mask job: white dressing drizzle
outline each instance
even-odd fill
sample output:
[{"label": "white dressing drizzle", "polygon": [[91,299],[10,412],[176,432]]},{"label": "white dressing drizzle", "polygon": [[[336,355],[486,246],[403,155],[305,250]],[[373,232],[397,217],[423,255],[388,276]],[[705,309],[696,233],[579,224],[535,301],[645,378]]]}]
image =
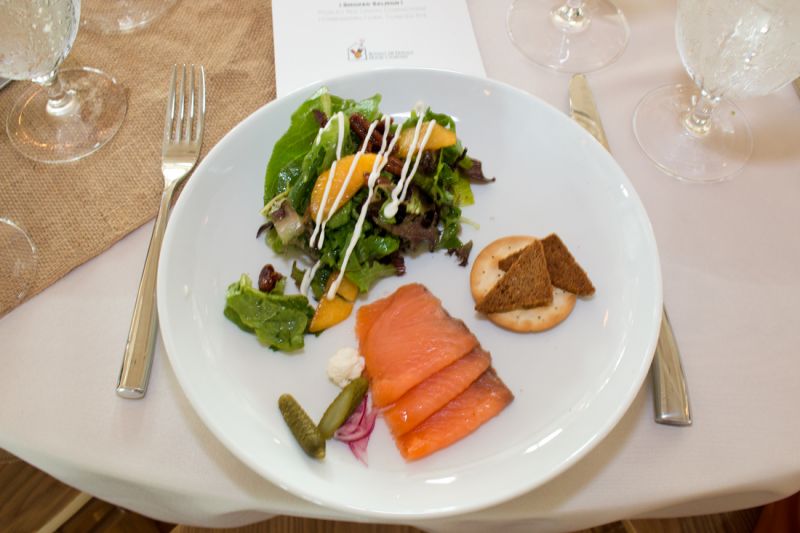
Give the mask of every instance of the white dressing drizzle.
[{"label": "white dressing drizzle", "polygon": [[300,291],[301,295],[307,296],[308,291],[311,283],[318,269],[321,265],[321,260],[315,263],[312,267],[306,270],[302,279],[300,287]]},{"label": "white dressing drizzle", "polygon": [[398,200],[398,204],[404,201],[407,194],[407,191],[410,184],[418,169],[424,149],[437,122],[431,120],[428,125],[424,136],[420,144],[416,159],[413,167],[408,177],[403,185],[402,193]]},{"label": "white dressing drizzle", "polygon": [[[326,226],[338,208],[348,184],[351,179],[361,155],[365,153],[370,139],[379,121],[371,123],[361,148],[354,156],[345,179],[323,221],[324,207],[327,202],[338,162],[341,158],[341,153],[344,135],[344,117],[341,111],[334,116],[338,123],[338,133],[336,158],[331,166],[315,222],[315,228],[308,244],[319,249],[323,246]],[[385,126],[381,146],[377,154],[367,181],[368,193],[361,210],[337,276],[331,284],[325,297],[330,300],[334,298],[342,282],[351,255],[361,235],[369,204],[374,192],[374,187],[378,177],[388,163],[388,158],[383,154],[390,154],[398,141],[402,124],[398,126],[397,133],[387,147],[386,139],[390,124],[390,118],[384,114],[383,119]],[[400,204],[405,200],[408,188],[419,167],[422,154],[435,125],[435,121],[430,121],[420,141],[420,133],[426,109],[418,106],[417,112],[420,117],[417,122],[411,144],[397,184],[391,192],[391,200],[384,208],[384,216],[391,218],[396,215]],[[305,272],[300,289],[301,294],[307,295],[312,281],[322,262],[318,262]],[[330,120],[320,129],[314,142],[315,146],[320,142],[322,133],[326,130],[332,121]],[[411,160],[415,150],[418,154],[412,168]]]},{"label": "white dressing drizzle", "polygon": [[387,148],[386,140],[389,130],[390,118],[385,115],[381,118],[384,122],[385,127],[380,149],[377,154],[370,174],[367,181],[368,187],[368,194],[362,206],[352,235],[341,264],[338,275],[331,285],[325,297],[330,300],[334,298],[343,280],[346,269],[351,255],[360,237],[370,201],[374,193],[375,183],[389,160],[384,154],[390,154],[399,138],[399,134],[395,135]]},{"label": "white dressing drizzle", "polygon": [[361,149],[355,153],[347,174],[330,209],[329,208],[327,216],[323,222],[318,243],[318,248],[321,248],[324,242],[325,234],[325,230],[328,222],[336,212],[343,197],[346,189],[351,179],[360,158],[366,152],[369,141],[379,121],[375,121],[370,124]]},{"label": "white dressing drizzle", "polygon": [[316,136],[315,140],[313,144],[317,145],[320,143],[323,132],[327,130],[328,126],[332,123],[329,119],[324,126],[320,128]]},{"label": "white dressing drizzle", "polygon": [[[392,201],[383,208],[383,215],[388,218],[395,216],[400,202],[396,202],[404,180],[410,167],[413,152],[419,138],[419,134],[422,124],[421,114],[420,117],[416,124],[410,148],[407,153],[397,185],[391,192]],[[396,136],[400,136],[402,125],[397,128]]]},{"label": "white dressing drizzle", "polygon": [[[435,121],[430,121],[421,142],[417,145],[424,115],[426,113],[420,113],[412,141],[407,154],[398,183],[392,191],[391,196],[392,200],[384,208],[383,215],[388,218],[394,217],[397,213],[400,203],[405,200],[405,196],[409,185],[415,174],[418,168],[422,153],[434,127]],[[411,172],[408,173],[414,151],[418,151],[415,163]]]},{"label": "white dressing drizzle", "polygon": [[[321,201],[321,206],[317,214],[315,222],[315,227],[309,242],[309,246],[313,248],[319,231],[321,227],[322,218],[324,210],[323,207],[326,203],[329,194],[336,168],[337,163],[341,156],[344,134],[344,117],[343,112],[339,111],[335,116],[338,123],[338,135],[336,153],[336,157],[330,169]],[[321,247],[321,242],[319,247]]]}]

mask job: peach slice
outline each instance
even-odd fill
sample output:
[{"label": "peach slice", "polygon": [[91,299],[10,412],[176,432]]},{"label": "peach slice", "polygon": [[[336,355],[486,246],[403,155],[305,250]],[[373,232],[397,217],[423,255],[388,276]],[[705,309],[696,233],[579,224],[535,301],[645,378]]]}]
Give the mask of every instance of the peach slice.
[{"label": "peach slice", "polygon": [[337,291],[337,294],[346,300],[350,302],[354,302],[358,295],[359,291],[357,286],[346,277],[344,277]]},{"label": "peach slice", "polygon": [[334,280],[338,275],[338,273],[332,273],[326,285],[325,291],[309,326],[309,332],[314,333],[320,332],[333,326],[347,319],[351,313],[354,306],[354,301],[358,294],[358,287],[345,277],[339,287],[336,295],[332,300],[327,299],[327,292]]},{"label": "peach slice", "polygon": [[[436,150],[456,144],[457,138],[455,132],[444,127],[435,122],[433,128],[424,148],[426,150]],[[397,142],[397,154],[402,157],[406,157],[414,136],[415,127],[410,127],[403,130]],[[428,127],[429,122],[424,122],[421,126],[415,152],[419,150],[419,144],[422,140]]]},{"label": "peach slice", "polygon": [[[376,154],[364,153],[359,158],[337,208],[342,207],[359,189],[365,185],[375,162]],[[328,214],[346,178],[355,157],[355,154],[343,157],[337,162],[335,171],[323,211],[323,220]],[[312,218],[316,220],[322,201],[326,184],[330,175],[330,168],[321,174],[317,179],[311,194],[308,210]]]}]

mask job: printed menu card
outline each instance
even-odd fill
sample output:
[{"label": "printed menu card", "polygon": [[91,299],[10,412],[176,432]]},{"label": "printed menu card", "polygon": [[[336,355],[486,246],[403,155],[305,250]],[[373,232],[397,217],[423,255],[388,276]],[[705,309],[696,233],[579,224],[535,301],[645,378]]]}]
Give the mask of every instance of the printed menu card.
[{"label": "printed menu card", "polygon": [[480,76],[485,74],[465,0],[306,0],[302,2],[291,0],[272,0],[277,96],[283,96],[299,88],[335,76],[382,67],[416,67],[439,68]]}]

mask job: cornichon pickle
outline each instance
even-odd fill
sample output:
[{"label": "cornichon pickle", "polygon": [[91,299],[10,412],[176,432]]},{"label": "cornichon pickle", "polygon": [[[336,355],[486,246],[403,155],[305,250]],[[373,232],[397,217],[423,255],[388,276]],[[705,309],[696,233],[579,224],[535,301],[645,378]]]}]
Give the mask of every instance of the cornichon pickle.
[{"label": "cornichon pickle", "polygon": [[323,459],[325,455],[326,443],[319,430],[313,421],[294,398],[289,394],[284,394],[280,396],[278,403],[280,411],[283,417],[297,441],[306,453],[311,457],[317,459]]},{"label": "cornichon pickle", "polygon": [[368,380],[362,377],[360,377],[347,384],[326,410],[319,422],[318,427],[321,434],[324,439],[328,439],[332,437],[336,430],[346,421],[361,402],[368,389]]}]

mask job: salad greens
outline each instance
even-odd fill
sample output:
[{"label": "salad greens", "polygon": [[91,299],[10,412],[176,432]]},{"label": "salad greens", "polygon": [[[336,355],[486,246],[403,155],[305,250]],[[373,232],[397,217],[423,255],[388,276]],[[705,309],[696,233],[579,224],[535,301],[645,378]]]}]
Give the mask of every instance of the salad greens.
[{"label": "salad greens", "polygon": [[224,315],[243,330],[255,334],[261,343],[271,348],[283,351],[293,351],[303,347],[304,343],[303,339],[307,326],[313,315],[314,311],[305,296],[283,294],[285,283],[279,283],[269,292],[262,292],[252,286],[252,282],[247,274],[243,274],[239,280],[228,287]]},{"label": "salad greens", "polygon": [[[268,231],[267,242],[277,253],[283,253],[288,245],[297,248],[322,264],[316,274],[312,288],[316,297],[320,297],[325,281],[332,272],[340,269],[346,248],[352,236],[361,207],[367,196],[367,188],[363,188],[334,214],[326,226],[326,238],[321,250],[311,249],[307,244],[315,223],[308,216],[302,229],[294,234],[281,233],[282,221],[286,219],[304,218],[316,178],[330,166],[336,156],[338,126],[322,129],[318,144],[313,144],[322,126],[320,116],[326,121],[341,110],[345,117],[342,156],[355,153],[363,143],[363,138],[351,128],[352,116],[358,114],[369,123],[379,119],[380,94],[358,102],[337,97],[322,88],[296,110],[292,117],[289,129],[276,144],[265,175],[265,204],[273,203],[265,214],[276,224]],[[474,202],[467,170],[473,165],[460,142],[439,150],[426,152],[409,189],[409,193],[398,214],[390,220],[383,217],[381,208],[388,200],[398,178],[385,170],[377,185],[360,238],[346,268],[346,277],[365,293],[379,278],[397,274],[397,260],[389,261],[390,256],[413,252],[424,245],[430,250],[442,249],[453,250],[464,246],[459,237],[461,225],[461,208]],[[401,126],[393,125],[393,133],[398,134],[400,130],[415,127],[420,118],[425,122],[432,120],[454,132],[456,125],[451,116],[427,110],[421,118],[415,109]],[[273,202],[281,194],[287,196]]]},{"label": "salad greens", "polygon": [[[382,96],[378,94],[360,101],[341,98],[322,88],[304,102],[292,115],[288,130],[275,144],[265,173],[263,214],[266,218],[266,242],[277,254],[298,253],[319,264],[309,285],[314,297],[320,301],[331,277],[344,268],[344,276],[364,294],[380,279],[405,273],[404,255],[424,251],[446,250],[458,257],[462,266],[466,264],[471,245],[460,240],[461,208],[474,202],[470,183],[489,182],[483,175],[479,161],[470,158],[455,135],[456,125],[452,116],[431,111],[412,110],[408,119],[399,124],[394,121],[386,129],[379,107]],[[310,214],[312,193],[319,178],[337,158],[337,146],[341,145],[341,158],[355,153],[364,145],[369,125],[377,124],[367,144],[367,152],[378,153],[383,139],[387,142],[410,128],[415,128],[419,122],[435,121],[450,140],[445,146],[425,149],[416,162],[416,152],[412,150],[407,161],[395,150],[375,183],[361,231],[346,265],[342,263],[369,193],[366,185],[347,195],[325,224],[325,237],[321,247],[308,245],[316,222]],[[245,330],[255,333],[262,343],[281,350],[302,348],[302,337],[314,313],[305,296],[284,296],[281,291],[261,295],[245,276],[229,288],[225,315]],[[388,204],[404,163],[417,168],[404,200],[392,217],[385,217],[383,207]],[[305,272],[295,262],[291,276],[299,286]],[[324,210],[317,196],[315,209]]]},{"label": "salad greens", "polygon": [[[292,115],[289,130],[276,142],[266,171],[264,197],[265,205],[274,197],[292,187],[291,202],[296,212],[303,213],[307,204],[310,190],[319,174],[330,166],[334,159],[338,132],[332,128],[323,134],[319,145],[312,146],[320,127],[316,111],[330,117],[342,110],[348,118],[352,113],[359,113],[370,121],[378,119],[380,95],[358,102],[346,100],[330,94],[326,88],[322,88],[298,108]],[[350,154],[356,152],[356,147],[349,135],[349,122],[345,122],[345,145],[342,154]]]}]

